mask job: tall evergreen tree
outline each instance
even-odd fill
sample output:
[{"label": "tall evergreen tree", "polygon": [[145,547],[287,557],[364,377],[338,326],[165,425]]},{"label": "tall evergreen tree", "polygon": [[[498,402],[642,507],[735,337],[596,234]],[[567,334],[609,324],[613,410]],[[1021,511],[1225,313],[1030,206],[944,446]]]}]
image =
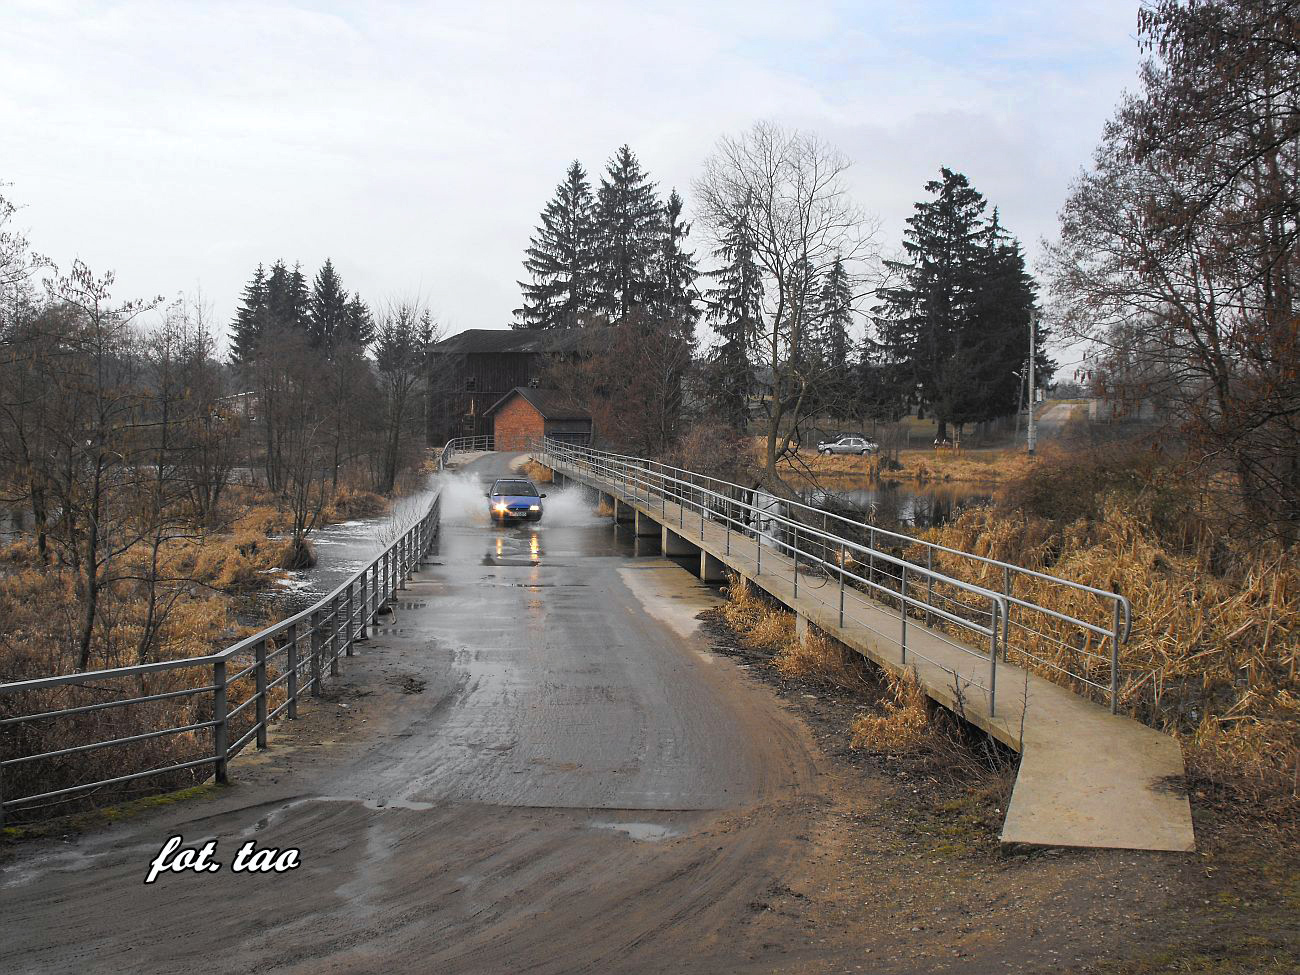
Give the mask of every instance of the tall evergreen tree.
[{"label": "tall evergreen tree", "polygon": [[348,321],[348,295],[328,257],[315,278],[307,304],[307,328],[311,345],[328,353],[338,340],[345,338]]},{"label": "tall evergreen tree", "polygon": [[596,261],[595,300],[598,308],[617,321],[626,318],[632,309],[651,301],[655,287],[653,263],[661,241],[662,209],[655,194],[655,187],[628,146],[624,144],[608,163],[598,191],[595,210],[596,240]]},{"label": "tall evergreen tree", "polygon": [[854,297],[851,282],[841,259],[837,257],[823,277],[818,303],[820,341],[824,354],[829,362],[844,366],[848,365],[852,343],[850,336],[852,322]]},{"label": "tall evergreen tree", "polygon": [[760,332],[762,321],[763,277],[754,255],[750,228],[746,224],[742,222],[729,227],[715,255],[721,264],[717,270],[707,273],[717,284],[705,293],[709,322],[720,341],[711,354],[707,369],[708,377],[707,390],[714,412],[732,427],[743,431],[748,422],[748,401],[754,387],[753,346]]},{"label": "tall evergreen tree", "polygon": [[267,304],[270,324],[279,329],[307,331],[308,322],[309,296],[305,278],[298,263],[291,272],[282,260],[277,260],[272,266],[270,274],[267,279]]},{"label": "tall evergreen tree", "polygon": [[901,285],[881,292],[882,304],[876,308],[875,322],[880,349],[891,364],[906,396],[919,395],[918,412],[930,409],[939,421],[939,437],[947,436],[947,424],[955,419],[968,373],[970,349],[965,339],[972,328],[981,274],[987,259],[988,226],[983,215],[987,203],[962,174],[943,168],[940,179],[927,182],[925,188],[934,198],[914,204],[914,215],[908,219],[903,244],[909,262],[886,262],[901,278]]},{"label": "tall evergreen tree", "polygon": [[230,356],[232,364],[242,366],[249,364],[253,358],[268,318],[268,287],[264,266],[259,263],[250,282],[245,286],[242,300],[232,325],[231,348]]},{"label": "tall evergreen tree", "polygon": [[376,340],[376,325],[369,307],[357,292],[353,294],[346,304],[344,320],[347,340],[363,350],[367,348]]},{"label": "tall evergreen tree", "polygon": [[513,327],[531,329],[573,326],[591,307],[594,264],[593,201],[585,170],[575,159],[569,166],[564,180],[557,186],[555,195],[542,212],[541,221],[526,251],[524,266],[531,278],[530,283],[519,282],[523,295],[522,307],[515,310]]},{"label": "tall evergreen tree", "polygon": [[693,344],[695,326],[701,315],[696,303],[696,283],[699,273],[693,252],[685,250],[685,242],[690,232],[690,224],[682,219],[683,200],[674,188],[664,206],[661,249],[657,261],[655,286],[650,302],[653,313],[662,319],[676,323],[684,337]]}]

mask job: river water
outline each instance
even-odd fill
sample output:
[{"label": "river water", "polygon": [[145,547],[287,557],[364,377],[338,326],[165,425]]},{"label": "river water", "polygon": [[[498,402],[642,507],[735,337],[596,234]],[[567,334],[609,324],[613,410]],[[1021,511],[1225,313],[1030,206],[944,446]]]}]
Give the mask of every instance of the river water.
[{"label": "river water", "polygon": [[390,513],[375,518],[355,520],[331,524],[310,534],[309,539],[316,551],[317,564],[309,570],[287,573],[281,584],[285,595],[287,615],[307,608],[345,582],[347,578],[367,565],[408,528],[423,517],[434,494],[434,482],[432,477],[423,489],[413,494],[397,499]]},{"label": "river water", "polygon": [[945,524],[970,508],[985,505],[992,499],[993,488],[989,485],[969,484],[945,484],[920,488],[894,481],[885,481],[871,487],[839,491],[815,490],[802,495],[806,503],[819,507],[824,506],[881,526],[901,525],[910,530],[920,531]]}]

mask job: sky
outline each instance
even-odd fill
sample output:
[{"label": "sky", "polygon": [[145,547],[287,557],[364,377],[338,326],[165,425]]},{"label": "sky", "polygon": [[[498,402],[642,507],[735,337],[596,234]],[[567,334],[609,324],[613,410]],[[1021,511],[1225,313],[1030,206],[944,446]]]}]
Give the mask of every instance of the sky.
[{"label": "sky", "polygon": [[[629,143],[665,195],[677,186],[691,208],[691,185],[720,135],[740,133],[759,118],[818,133],[854,161],[848,177],[857,202],[881,220],[884,249],[897,250],[912,204],[943,165],[965,173],[1034,257],[1053,234],[1070,181],[1089,158],[1120,95],[1136,83],[1136,0],[910,2],[577,2],[341,3],[0,0],[0,179],[35,247],[66,269],[75,258],[117,275],[115,298],[199,295],[224,327],[257,263],[300,261],[310,277],[328,256],[348,286],[373,304],[412,297],[428,302],[446,333],[507,326],[519,299],[522,251],[569,161],[577,157],[595,177],[619,144]],[[691,240],[707,265],[708,241],[697,226]]]}]

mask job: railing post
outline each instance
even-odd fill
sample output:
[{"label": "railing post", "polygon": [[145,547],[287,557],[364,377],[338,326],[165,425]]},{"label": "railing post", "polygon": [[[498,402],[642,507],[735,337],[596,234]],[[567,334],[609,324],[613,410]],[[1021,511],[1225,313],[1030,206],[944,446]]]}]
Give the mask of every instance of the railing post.
[{"label": "railing post", "polygon": [[905,562],[901,568],[900,579],[900,606],[901,628],[901,645],[903,649],[904,658],[906,653],[907,627],[907,606],[906,601],[907,567]]},{"label": "railing post", "polygon": [[1121,608],[1120,601],[1117,597],[1114,601],[1113,618],[1111,664],[1111,678],[1110,685],[1112,714],[1118,714],[1119,672],[1119,652],[1121,625]]},{"label": "railing post", "polygon": [[875,537],[875,531],[873,527],[869,531],[869,560],[868,581],[873,587],[875,583],[874,574],[874,564],[875,566],[874,555],[876,550]]},{"label": "railing post", "polygon": [[1005,662],[1009,659],[1009,628],[1011,579],[1010,566],[1004,566],[1004,579],[1003,594],[1007,599],[1006,608],[1002,622],[1002,657]]},{"label": "railing post", "polygon": [[798,583],[799,579],[798,572],[799,551],[798,546],[798,537],[797,524],[793,528],[793,543],[792,547],[793,565],[793,580],[794,590],[793,595],[796,600],[798,597]]},{"label": "railing post", "polygon": [[224,660],[219,660],[213,663],[213,719],[215,723],[213,727],[214,773],[217,784],[226,784],[228,780],[227,765],[228,733],[228,713],[226,677],[226,664]]},{"label": "railing post", "polygon": [[310,616],[311,628],[310,640],[311,662],[311,696],[318,698],[321,694],[321,658],[323,643],[323,638],[321,632],[321,610],[314,610]]},{"label": "railing post", "polygon": [[368,579],[372,571],[372,567],[367,567],[362,573],[359,579],[358,605],[357,642],[366,642],[369,638],[368,631],[370,618],[368,610]]},{"label": "railing post", "polygon": [[353,623],[354,618],[353,583],[349,582],[346,589],[344,601],[345,623],[345,656],[353,657],[354,628]]},{"label": "railing post", "polygon": [[287,715],[289,719],[297,719],[298,674],[297,623],[289,626],[289,641],[287,649],[287,664],[288,668],[287,687],[288,700]]},{"label": "railing post", "polygon": [[407,588],[406,584],[409,560],[408,556],[409,540],[409,533],[401,536],[398,543],[397,558],[398,565],[397,574],[397,590],[403,590]]},{"label": "railing post", "polygon": [[847,561],[846,546],[841,542],[841,551],[839,581],[839,627],[844,628],[845,604],[845,590]]},{"label": "railing post", "polygon": [[267,748],[267,640],[262,640],[255,646],[255,653],[256,713],[257,730],[256,737],[256,748],[261,749]]},{"label": "railing post", "polygon": [[339,599],[336,595],[331,601],[330,616],[330,676],[334,677],[339,675],[339,666],[338,662],[339,652]]},{"label": "railing post", "polygon": [[934,589],[933,560],[933,549],[927,546],[927,590],[926,603],[927,607],[925,615],[925,624],[928,628],[932,623],[932,615],[929,609],[932,605]]},{"label": "railing post", "polygon": [[999,621],[998,604],[994,600],[991,605],[990,654],[989,711],[991,717],[995,715],[996,695],[996,674]]},{"label": "railing post", "polygon": [[370,617],[372,625],[377,626],[378,620],[380,581],[380,576],[382,572],[382,555],[370,568],[370,584],[371,592]]}]

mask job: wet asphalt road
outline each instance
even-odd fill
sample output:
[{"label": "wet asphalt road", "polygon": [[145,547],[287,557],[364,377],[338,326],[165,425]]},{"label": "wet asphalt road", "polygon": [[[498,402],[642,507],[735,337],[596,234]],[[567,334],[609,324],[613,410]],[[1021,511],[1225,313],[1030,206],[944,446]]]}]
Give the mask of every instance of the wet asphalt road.
[{"label": "wet asphalt road", "polygon": [[[693,616],[717,597],[671,561],[637,554],[575,491],[552,494],[542,524],[504,527],[489,525],[477,480],[505,472],[509,458],[488,456],[457,476],[447,489],[439,546],[369,644],[344,663],[338,692],[277,729],[270,750],[233,766],[231,788],[93,834],[25,848],[0,868],[0,972],[368,972],[771,971],[774,965],[746,935],[751,904],[804,854],[800,826],[819,799],[816,754],[802,726],[728,660],[708,653]],[[146,865],[174,832],[191,845],[215,838],[221,872],[169,874],[144,887]],[[298,847],[304,865],[283,875],[234,874],[227,865],[247,838],[264,847]]]}]

